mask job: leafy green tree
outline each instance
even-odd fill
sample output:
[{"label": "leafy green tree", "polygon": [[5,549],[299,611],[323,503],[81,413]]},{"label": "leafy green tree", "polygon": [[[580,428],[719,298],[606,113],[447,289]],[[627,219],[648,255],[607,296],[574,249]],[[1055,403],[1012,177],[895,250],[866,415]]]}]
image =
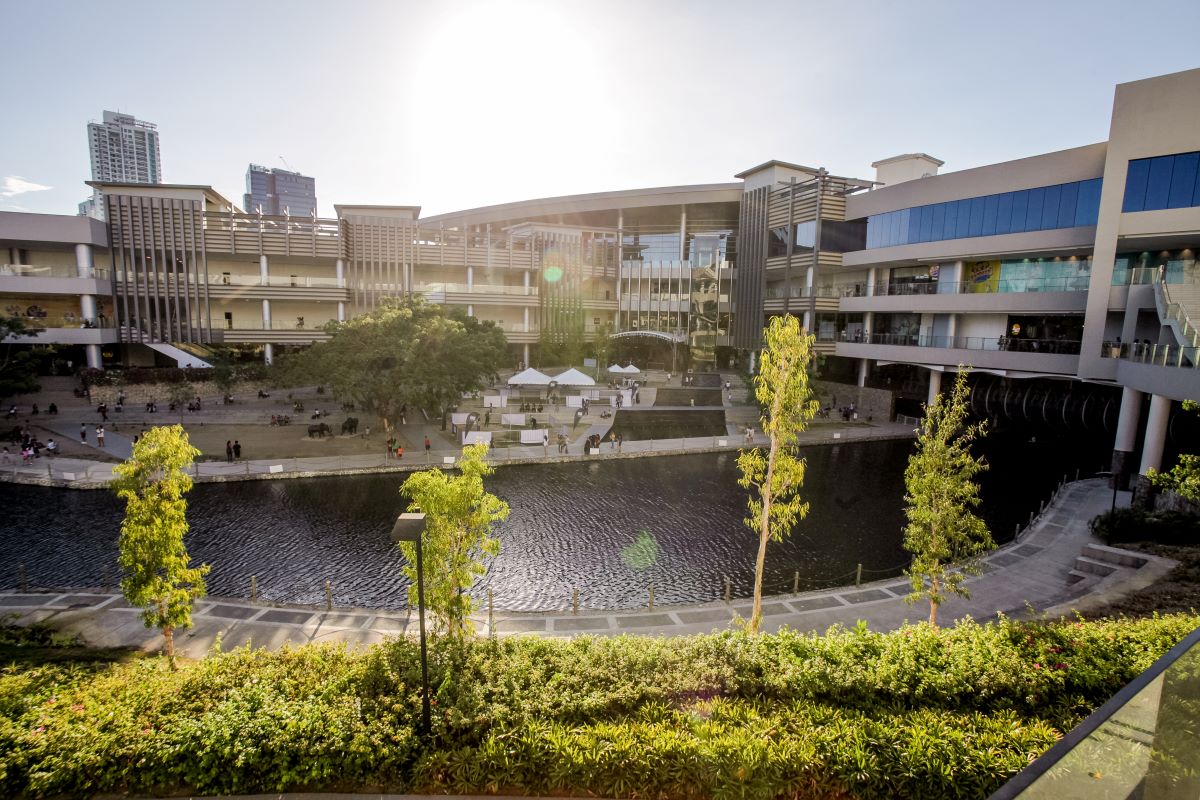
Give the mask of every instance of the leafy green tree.
[{"label": "leafy green tree", "polygon": [[332,338],[279,362],[280,379],[293,384],[309,382],[330,386],[335,396],[351,400],[381,418],[387,430],[395,423],[403,406],[424,408],[441,416],[444,429],[446,417],[463,393],[480,389],[500,364],[508,363],[509,349],[502,331],[493,324],[416,299],[388,299],[371,312],[344,323],[330,322],[325,328]]},{"label": "leafy green tree", "polygon": [[142,617],[146,626],[159,628],[164,635],[165,649],[171,668],[175,669],[174,630],[191,627],[192,602],[205,594],[204,578],[210,566],[191,567],[184,541],[188,528],[185,495],[194,483],[186,471],[200,451],[190,445],[186,432],[178,425],[151,428],[134,446],[131,458],[113,468],[117,476],[112,485],[118,497],[127,503],[119,538],[119,563],[124,573],[121,584],[123,594],[131,605],[143,608]]},{"label": "leafy green tree", "polygon": [[754,602],[748,629],[756,633],[761,623],[762,584],[767,544],[770,539],[780,541],[788,535],[796,522],[808,515],[809,503],[801,500],[798,492],[805,480],[806,461],[795,454],[798,434],[805,430],[819,408],[808,380],[814,337],[801,329],[799,321],[793,316],[773,317],[764,332],[765,345],[760,355],[759,369],[753,380],[755,396],[765,411],[759,420],[770,441],[766,455],[760,448],[740,451],[737,463],[742,475],[738,482],[740,486],[754,490],[748,501],[749,515],[745,520],[746,525],[758,533],[759,543],[755,568]]},{"label": "leafy green tree", "polygon": [[[400,488],[400,493],[411,500],[407,510],[426,514],[423,554],[426,604],[448,636],[461,638],[474,632],[469,616],[476,606],[468,593],[476,578],[487,571],[482,557],[498,555],[500,548],[499,540],[491,536],[491,524],[508,518],[509,505],[483,489],[483,478],[494,471],[486,462],[487,444],[466,446],[457,466],[459,475],[451,475],[439,468],[414,473],[406,479]],[[403,571],[410,581],[409,602],[415,606],[417,599],[416,551],[413,542],[402,542],[398,545],[409,564]]]},{"label": "leafy green tree", "polygon": [[183,417],[185,408],[188,402],[190,402],[194,395],[192,385],[185,380],[181,380],[168,384],[167,391],[169,403],[173,404],[179,414],[181,426],[183,423]]},{"label": "leafy green tree", "polygon": [[[1150,470],[1146,476],[1156,487],[1172,491],[1194,504],[1200,504],[1200,454],[1181,454],[1172,470],[1166,473]],[[1200,403],[1192,400],[1184,400],[1183,409],[1190,411],[1200,411]]]},{"label": "leafy green tree", "polygon": [[37,359],[28,347],[18,346],[11,340],[21,337],[38,335],[40,329],[30,325],[21,317],[0,317],[0,397],[6,397],[37,392],[41,388],[36,379],[37,373]]},{"label": "leafy green tree", "polygon": [[926,409],[926,416],[917,438],[916,450],[910,457],[905,473],[907,523],[903,545],[914,557],[908,570],[912,591],[905,599],[911,603],[927,598],[930,604],[929,624],[936,626],[938,608],[947,593],[969,598],[969,591],[964,584],[965,576],[979,573],[977,556],[996,547],[985,523],[971,511],[980,503],[978,485],[973,478],[988,467],[983,458],[971,455],[971,444],[986,434],[985,423],[967,424],[968,410],[967,370],[960,364],[956,380],[950,395],[939,395]]}]

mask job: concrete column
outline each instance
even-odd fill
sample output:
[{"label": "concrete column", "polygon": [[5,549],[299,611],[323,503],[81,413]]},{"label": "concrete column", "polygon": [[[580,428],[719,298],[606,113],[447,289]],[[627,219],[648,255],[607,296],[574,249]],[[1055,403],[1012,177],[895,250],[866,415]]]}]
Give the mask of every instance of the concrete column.
[{"label": "concrete column", "polygon": [[867,286],[867,296],[871,297],[875,295],[875,285],[877,278],[877,267],[872,267],[868,269]]},{"label": "concrete column", "polygon": [[1143,392],[1124,386],[1123,391],[1117,430],[1115,435],[1111,469],[1117,486],[1124,488],[1127,484],[1128,474],[1131,470],[1132,454],[1136,447]]},{"label": "concrete column", "polygon": [[811,312],[807,310],[803,312],[802,321],[802,326],[805,331],[812,333],[813,323]]},{"label": "concrete column", "polygon": [[678,260],[682,262],[685,258],[686,246],[686,236],[687,214],[685,206],[681,206],[680,219],[680,234]]},{"label": "concrete column", "polygon": [[859,365],[857,383],[858,387],[864,387],[869,373],[869,367],[870,359],[864,358],[859,360]]},{"label": "concrete column", "polygon": [[75,249],[78,277],[83,278],[89,278],[93,277],[93,272],[94,264],[92,247],[87,244],[76,244]]},{"label": "concrete column", "polygon": [[523,310],[523,329],[525,332],[529,332],[529,308],[525,307]]},{"label": "concrete column", "polygon": [[873,329],[873,312],[865,312],[863,322],[863,339],[864,343],[869,343],[871,334]]},{"label": "concrete column", "polygon": [[935,370],[930,370],[930,374],[927,401],[927,406],[932,406],[935,400],[938,396],[940,392],[942,380],[942,372]]},{"label": "concrete column", "polygon": [[263,286],[268,285],[269,281],[269,268],[268,257],[265,255],[260,255],[260,279]]},{"label": "concrete column", "polygon": [[269,366],[273,363],[273,344],[267,343],[264,347],[264,363]]},{"label": "concrete column", "polygon": [[957,324],[958,314],[952,314],[954,313],[948,315],[947,334],[952,339],[957,336]]},{"label": "concrete column", "polygon": [[264,330],[271,330],[271,314],[270,299],[262,299],[262,326]]},{"label": "concrete column", "polygon": [[529,344],[525,343],[523,346],[523,355],[522,360],[528,367],[530,355],[530,351]]},{"label": "concrete column", "polygon": [[345,265],[344,260],[339,258],[336,262],[335,267],[335,276],[339,287],[344,287],[344,277]]},{"label": "concrete column", "polygon": [[342,322],[346,321],[345,302],[340,300],[337,305],[337,321]]},{"label": "concrete column", "polygon": [[473,282],[474,276],[472,267],[467,267],[467,291],[470,292],[473,290]]},{"label": "concrete column", "polygon": [[[80,278],[92,278],[94,274],[94,259],[92,247],[87,244],[77,244],[75,249],[77,273]],[[80,312],[82,319],[98,321],[97,301],[93,294],[83,294],[80,298]],[[97,344],[86,344],[84,349],[88,368],[103,369],[101,345]],[[19,249],[15,254],[19,257]]]},{"label": "concrete column", "polygon": [[525,295],[529,295],[530,291],[530,273],[528,269],[523,272],[523,281],[524,291]]},{"label": "concrete column", "polygon": [[1143,442],[1142,458],[1139,473],[1144,476],[1150,469],[1160,470],[1167,429],[1167,425],[1171,403],[1170,398],[1160,395],[1152,395],[1148,420]]},{"label": "concrete column", "polygon": [[474,316],[473,304],[468,304],[467,309],[467,316],[472,317]]}]

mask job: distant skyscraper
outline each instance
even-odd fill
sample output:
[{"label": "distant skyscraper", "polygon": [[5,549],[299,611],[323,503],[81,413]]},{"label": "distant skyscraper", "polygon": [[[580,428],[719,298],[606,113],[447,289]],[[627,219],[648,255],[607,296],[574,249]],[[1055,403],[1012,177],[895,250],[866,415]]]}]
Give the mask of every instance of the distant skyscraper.
[{"label": "distant skyscraper", "polygon": [[244,210],[252,213],[261,208],[263,215],[282,215],[286,212],[292,216],[312,216],[316,208],[315,179],[292,171],[250,164],[246,174],[246,192],[244,196]]},{"label": "distant skyscraper", "polygon": [[[102,123],[91,122],[87,126],[92,181],[162,184],[161,161],[158,132],[155,124],[139,120],[130,115],[104,110]],[[79,214],[104,219],[104,211],[99,192],[95,192],[93,196],[79,205]]]}]

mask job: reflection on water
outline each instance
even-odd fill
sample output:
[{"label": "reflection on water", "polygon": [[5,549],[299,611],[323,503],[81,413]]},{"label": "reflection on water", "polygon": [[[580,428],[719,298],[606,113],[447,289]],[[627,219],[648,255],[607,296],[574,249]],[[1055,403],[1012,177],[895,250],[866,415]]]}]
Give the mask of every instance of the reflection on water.
[{"label": "reflection on water", "polygon": [[[569,608],[572,590],[578,587],[583,608],[620,608],[644,605],[649,584],[654,583],[660,604],[719,600],[727,576],[737,597],[751,594],[756,534],[743,524],[747,493],[737,486],[736,453],[505,467],[486,481],[489,489],[511,504],[511,517],[496,528],[503,547],[474,591],[479,598],[492,588],[497,610],[549,610]],[[402,559],[387,535],[402,506],[398,475],[197,485],[190,497],[188,546],[194,561],[210,563],[209,590],[212,595],[247,596],[252,574],[265,600],[322,604],[324,581],[331,580],[337,604],[393,608],[404,607],[406,582],[400,575]],[[897,574],[907,560],[901,547],[903,468],[912,443],[901,441],[805,448],[809,466],[804,494],[811,502],[811,512],[786,541],[769,544],[764,585],[767,592],[790,591],[797,572],[803,589],[852,581],[857,564],[863,564],[865,580]],[[111,494],[4,485],[0,489],[0,587],[17,587],[20,563],[31,586],[115,586],[116,541],[123,509]],[[1045,495],[1037,485],[1051,486],[1061,476],[1048,453],[1020,459],[1024,466],[1014,485],[993,471],[985,479],[986,514],[999,539]]]}]

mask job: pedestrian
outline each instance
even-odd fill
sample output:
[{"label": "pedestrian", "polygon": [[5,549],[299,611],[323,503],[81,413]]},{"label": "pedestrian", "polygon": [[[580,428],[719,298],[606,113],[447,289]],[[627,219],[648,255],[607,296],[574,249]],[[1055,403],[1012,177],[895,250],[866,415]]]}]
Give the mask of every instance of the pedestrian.
[{"label": "pedestrian", "polygon": [[48,407],[47,412],[50,415],[57,415],[58,411],[56,403],[51,402]]},{"label": "pedestrian", "polygon": [[48,455],[52,456],[58,453],[58,445],[56,441],[52,438],[47,440],[46,448]]},{"label": "pedestrian", "polygon": [[105,431],[103,426],[96,426],[96,436],[98,445],[101,449],[105,447]]},{"label": "pedestrian", "polygon": [[424,448],[427,455],[427,460],[431,449],[431,443],[430,439],[427,434],[424,438]]},{"label": "pedestrian", "polygon": [[404,449],[402,445],[397,444],[395,451],[396,456],[397,460],[402,460],[404,453]]},{"label": "pedestrian", "polygon": [[610,433],[610,450],[616,450],[617,435],[615,431]]},{"label": "pedestrian", "polygon": [[239,441],[235,439],[233,446],[233,450],[235,459],[240,459],[242,454],[242,448]]},{"label": "pedestrian", "polygon": [[233,447],[231,441],[227,440],[225,451],[226,451],[227,462],[233,462]]},{"label": "pedestrian", "polygon": [[85,423],[81,423],[80,430],[80,437],[81,443],[86,444],[87,442],[87,432]]},{"label": "pedestrian", "polygon": [[102,421],[107,422],[107,404],[101,403],[98,410],[100,411],[102,417]]},{"label": "pedestrian", "polygon": [[543,442],[544,456],[548,456],[548,430],[543,430]]},{"label": "pedestrian", "polygon": [[31,414],[33,415],[37,415],[40,413],[38,404],[34,403],[35,404],[32,404]]},{"label": "pedestrian", "polygon": [[485,427],[490,425],[491,410],[490,407],[485,411],[485,418],[484,423]]},{"label": "pedestrian", "polygon": [[623,441],[623,434],[618,432],[617,437],[617,451],[620,452],[622,451]]}]

